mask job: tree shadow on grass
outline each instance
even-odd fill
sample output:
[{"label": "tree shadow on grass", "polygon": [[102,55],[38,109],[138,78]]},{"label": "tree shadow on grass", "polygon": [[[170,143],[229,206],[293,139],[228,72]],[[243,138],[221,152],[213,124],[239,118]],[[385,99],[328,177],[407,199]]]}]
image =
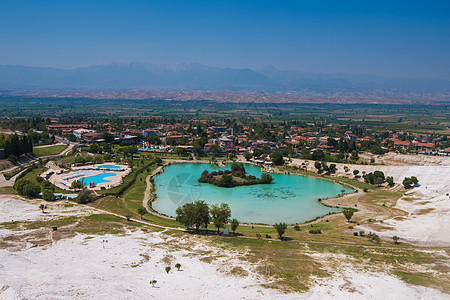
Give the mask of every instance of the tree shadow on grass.
[{"label": "tree shadow on grass", "polygon": [[221,231],[218,235],[217,230],[198,230],[198,231],[194,229],[187,229],[183,232],[188,233],[193,235],[210,236],[215,236],[232,237],[237,237],[244,236],[243,234],[239,233],[229,233],[229,235],[228,236],[224,236],[222,232]]}]

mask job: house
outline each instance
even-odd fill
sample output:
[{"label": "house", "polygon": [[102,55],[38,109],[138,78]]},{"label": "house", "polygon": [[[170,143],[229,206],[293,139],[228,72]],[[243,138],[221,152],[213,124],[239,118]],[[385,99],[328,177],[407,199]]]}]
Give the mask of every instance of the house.
[{"label": "house", "polygon": [[94,130],[92,130],[81,128],[73,130],[73,134],[79,139],[83,139],[83,135],[87,133],[98,133]]},{"label": "house", "polygon": [[146,137],[151,136],[155,134],[155,130],[147,129],[148,130],[143,130],[142,133],[144,137]]},{"label": "house", "polygon": [[425,143],[417,142],[413,142],[414,146],[415,146],[419,149],[423,150],[427,150],[431,151],[435,149],[435,144],[431,143]]}]

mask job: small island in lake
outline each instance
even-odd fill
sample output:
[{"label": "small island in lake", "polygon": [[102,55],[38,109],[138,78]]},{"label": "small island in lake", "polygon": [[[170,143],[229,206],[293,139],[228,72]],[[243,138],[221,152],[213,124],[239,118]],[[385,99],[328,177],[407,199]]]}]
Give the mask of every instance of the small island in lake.
[{"label": "small island in lake", "polygon": [[223,187],[231,187],[248,185],[265,184],[269,184],[273,181],[273,177],[268,173],[262,173],[261,178],[258,178],[252,175],[245,175],[245,168],[243,163],[234,162],[231,166],[231,170],[220,171],[214,171],[210,173],[205,170],[202,174],[198,181],[204,183],[208,183],[216,186]]}]

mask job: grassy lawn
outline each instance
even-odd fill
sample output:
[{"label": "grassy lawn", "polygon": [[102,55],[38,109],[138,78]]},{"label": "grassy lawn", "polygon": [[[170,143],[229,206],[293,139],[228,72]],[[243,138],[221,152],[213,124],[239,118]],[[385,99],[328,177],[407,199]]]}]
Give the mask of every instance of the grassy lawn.
[{"label": "grassy lawn", "polygon": [[[272,277],[276,279],[274,283],[270,284],[266,287],[279,288],[290,291],[306,291],[315,277],[322,278],[330,276],[329,270],[338,270],[346,266],[351,266],[359,270],[365,270],[377,273],[387,273],[398,277],[408,283],[436,288],[446,293],[450,293],[450,280],[447,275],[448,269],[445,265],[447,258],[440,254],[413,250],[367,248],[342,245],[316,244],[310,243],[304,244],[293,241],[275,241],[260,239],[246,239],[234,237],[217,237],[207,236],[202,238],[214,246],[222,248],[226,251],[238,251],[244,254],[244,260],[257,264],[257,269],[260,274],[264,275],[266,271],[266,265],[270,267]],[[171,234],[180,236],[180,232],[171,232]],[[424,266],[428,267],[430,271],[423,271]]]},{"label": "grassy lawn", "polygon": [[53,146],[37,148],[33,148],[33,152],[35,156],[42,156],[51,155],[55,155],[60,153],[68,147],[67,145],[55,145]]}]

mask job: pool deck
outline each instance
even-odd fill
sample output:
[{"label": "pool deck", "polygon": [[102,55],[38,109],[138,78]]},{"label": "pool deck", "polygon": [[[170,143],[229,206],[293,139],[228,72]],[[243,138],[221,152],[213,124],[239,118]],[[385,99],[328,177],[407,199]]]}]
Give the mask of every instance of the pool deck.
[{"label": "pool deck", "polygon": [[[108,176],[103,179],[107,180],[111,182],[105,182],[99,183],[93,188],[87,188],[93,190],[101,190],[102,188],[107,189],[118,186],[122,183],[123,178],[131,172],[131,168],[126,165],[110,163],[104,163],[100,164],[89,165],[83,166],[73,167],[71,171],[67,172],[66,171],[60,174],[52,174],[49,180],[53,184],[58,187],[65,190],[69,190],[74,191],[70,188],[72,181],[81,179],[81,178],[93,176],[106,173],[116,173],[116,176]],[[109,165],[120,166],[120,169],[97,169],[98,167],[103,165]],[[94,173],[87,174],[77,173],[81,171],[90,171]]]}]

